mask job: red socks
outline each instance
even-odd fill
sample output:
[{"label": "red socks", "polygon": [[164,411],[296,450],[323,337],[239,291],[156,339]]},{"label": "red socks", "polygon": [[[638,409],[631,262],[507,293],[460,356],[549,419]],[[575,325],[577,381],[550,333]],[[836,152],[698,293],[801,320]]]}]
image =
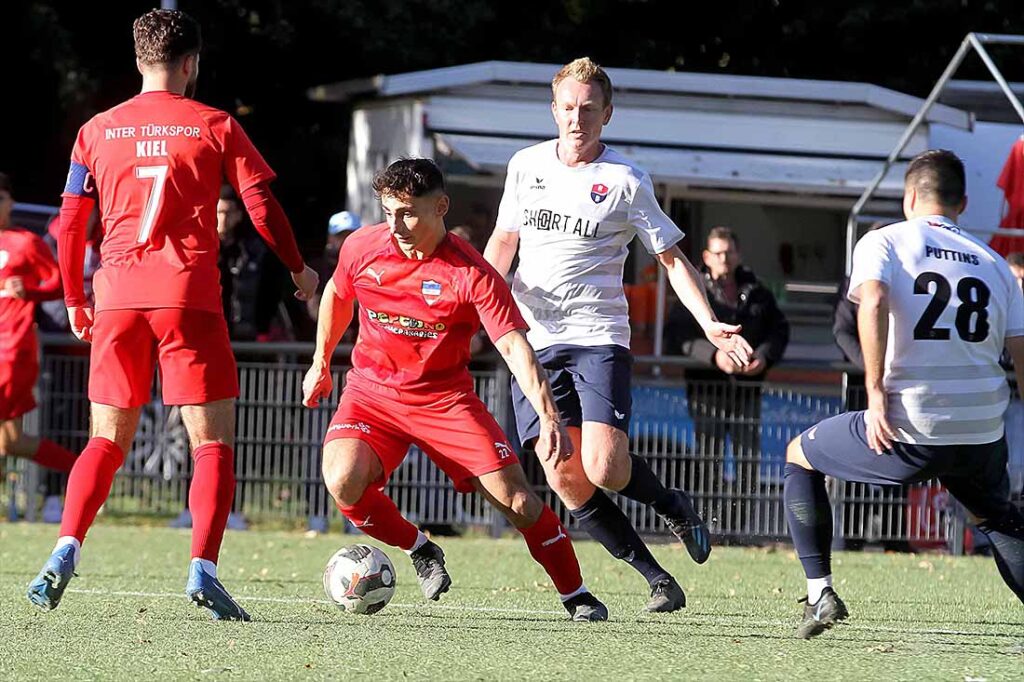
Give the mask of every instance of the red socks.
[{"label": "red socks", "polygon": [[412,549],[418,535],[418,529],[402,516],[394,502],[379,489],[372,485],[365,490],[357,503],[351,506],[337,506],[343,515],[366,534],[386,544],[405,550]]},{"label": "red socks", "polygon": [[115,474],[124,461],[124,455],[119,447],[113,442],[104,438],[91,438],[75,462],[69,476],[60,531],[59,536],[72,536],[82,543],[98,511],[109,495]]},{"label": "red socks", "polygon": [[75,454],[52,441],[43,437],[40,441],[38,450],[31,460],[43,467],[62,472],[70,472],[77,458]]},{"label": "red socks", "polygon": [[189,494],[189,506],[192,516],[192,558],[207,559],[216,565],[235,490],[234,453],[232,448],[222,443],[207,443],[193,450],[194,468]]},{"label": "red socks", "polygon": [[580,567],[573,546],[566,530],[552,510],[545,504],[542,514],[533,525],[518,531],[524,536],[531,555],[546,571],[560,595],[569,595],[578,591],[583,583]]}]

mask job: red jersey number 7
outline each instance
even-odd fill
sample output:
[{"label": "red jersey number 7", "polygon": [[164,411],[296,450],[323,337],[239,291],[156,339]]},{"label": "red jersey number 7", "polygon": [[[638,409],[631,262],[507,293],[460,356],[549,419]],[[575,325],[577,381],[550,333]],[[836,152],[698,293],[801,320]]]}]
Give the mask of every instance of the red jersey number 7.
[{"label": "red jersey number 7", "polygon": [[148,241],[152,233],[153,227],[162,202],[163,194],[168,170],[168,166],[144,166],[136,167],[135,172],[137,178],[141,180],[148,179],[153,180],[142,217],[141,226],[137,240],[138,243],[144,243]]}]

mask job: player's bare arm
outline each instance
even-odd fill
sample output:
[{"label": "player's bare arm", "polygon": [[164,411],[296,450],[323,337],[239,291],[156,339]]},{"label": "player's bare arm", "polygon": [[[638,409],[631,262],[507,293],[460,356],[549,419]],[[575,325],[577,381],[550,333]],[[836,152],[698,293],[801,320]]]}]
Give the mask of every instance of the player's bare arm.
[{"label": "player's bare arm", "polygon": [[691,312],[711,343],[726,354],[729,360],[739,367],[747,367],[751,362],[753,351],[748,342],[739,334],[742,326],[724,324],[717,320],[709,304],[702,279],[697,271],[677,246],[673,246],[655,256],[665,269],[670,284],[684,306]]},{"label": "player's bare arm", "polygon": [[507,278],[510,269],[518,248],[519,238],[519,233],[495,228],[485,248],[484,257],[498,272],[502,277]]},{"label": "player's bare arm", "polygon": [[896,438],[896,434],[888,419],[887,410],[887,397],[883,386],[884,364],[888,334],[889,316],[888,288],[879,280],[868,280],[859,286],[860,306],[858,313],[858,327],[865,363],[865,383],[868,400],[868,407],[865,419],[868,445],[880,456],[892,448],[892,441]]},{"label": "player's bare arm", "polygon": [[353,300],[340,298],[333,280],[328,280],[320,305],[317,328],[316,345],[312,363],[303,380],[303,404],[311,408],[316,406],[321,398],[328,396],[332,392],[333,382],[331,377],[330,362],[335,349],[353,317]]},{"label": "player's bare arm", "polygon": [[537,358],[524,333],[518,330],[514,330],[500,337],[494,344],[540,418],[540,432],[535,449],[537,453],[543,460],[548,461],[554,458],[556,467],[558,462],[568,459],[573,453],[573,446],[563,425],[555,401],[547,375]]}]

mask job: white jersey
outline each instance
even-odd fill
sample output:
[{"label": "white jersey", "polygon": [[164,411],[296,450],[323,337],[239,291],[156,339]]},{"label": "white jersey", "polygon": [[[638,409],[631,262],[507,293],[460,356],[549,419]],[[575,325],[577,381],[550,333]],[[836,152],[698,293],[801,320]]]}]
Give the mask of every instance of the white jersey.
[{"label": "white jersey", "polygon": [[859,286],[870,279],[887,284],[890,310],[883,383],[888,397],[888,417],[902,442],[931,445],[982,444],[998,440],[1003,434],[1003,415],[1010,399],[1005,373],[999,364],[1005,337],[1024,335],[1024,295],[1004,259],[974,237],[963,232],[945,217],[929,216],[891,225],[864,235],[855,250],[848,298],[859,304]]},{"label": "white jersey", "polygon": [[660,209],[649,176],[627,159],[607,146],[596,160],[581,167],[570,167],[558,160],[555,139],[518,151],[509,162],[504,192],[499,209],[496,227],[504,231],[519,232],[519,265],[511,288],[521,311],[529,325],[528,339],[537,350],[557,344],[592,346],[613,344],[629,348],[630,334],[627,300],[623,288],[623,269],[631,239],[638,234],[647,251],[660,254],[678,242],[684,235]]}]

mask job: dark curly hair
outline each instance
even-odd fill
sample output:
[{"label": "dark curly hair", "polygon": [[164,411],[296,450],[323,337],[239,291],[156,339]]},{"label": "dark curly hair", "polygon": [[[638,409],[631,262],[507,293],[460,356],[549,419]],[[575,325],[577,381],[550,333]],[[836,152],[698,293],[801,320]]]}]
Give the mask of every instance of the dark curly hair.
[{"label": "dark curly hair", "polygon": [[436,191],[445,192],[445,182],[442,172],[432,160],[424,158],[403,158],[392,163],[385,169],[377,172],[372,183],[373,189],[378,196],[409,197],[421,197]]},{"label": "dark curly hair", "polygon": [[133,27],[136,57],[141,64],[149,66],[173,63],[188,55],[198,54],[202,46],[200,25],[189,14],[176,10],[161,10],[153,9],[135,20]]}]

